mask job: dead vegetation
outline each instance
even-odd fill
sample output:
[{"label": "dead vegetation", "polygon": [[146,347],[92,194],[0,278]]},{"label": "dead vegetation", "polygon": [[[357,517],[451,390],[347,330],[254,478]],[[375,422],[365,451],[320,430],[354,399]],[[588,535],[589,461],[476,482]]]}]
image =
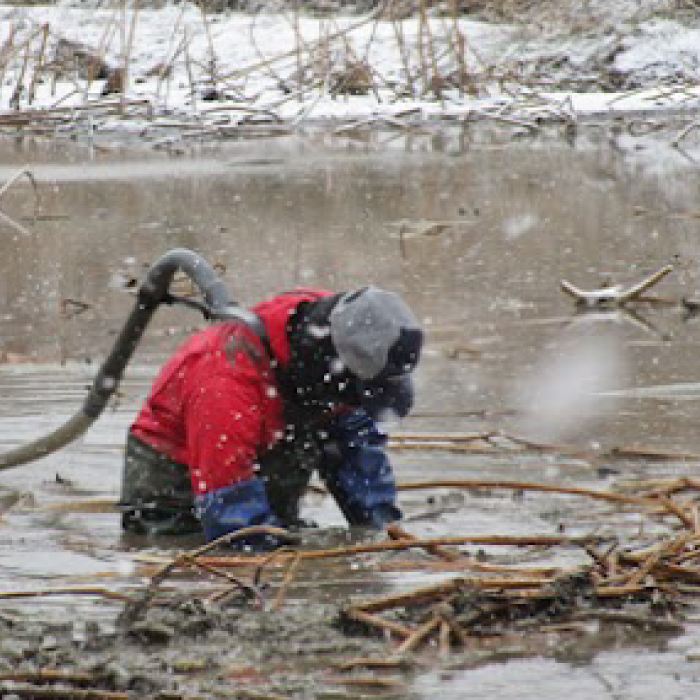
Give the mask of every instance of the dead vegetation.
[{"label": "dead vegetation", "polygon": [[[568,527],[553,532],[524,534],[456,533],[442,537],[418,537],[411,524],[390,526],[380,536],[328,547],[279,530],[256,528],[253,532],[289,535],[292,546],[259,556],[229,548],[254,530],[242,531],[172,557],[143,552],[132,555],[138,569],[131,582],[111,585],[102,577],[77,584],[3,592],[0,597],[16,606],[11,615],[0,613],[0,625],[10,626],[15,646],[5,646],[5,653],[23,655],[22,668],[0,668],[0,691],[23,697],[84,697],[119,700],[130,697],[181,698],[216,697],[234,684],[237,698],[252,689],[263,697],[313,697],[318,688],[345,687],[348,699],[358,689],[404,692],[414,670],[452,663],[482,663],[508,650],[520,656],[578,648],[583,640],[604,639],[603,630],[614,630],[614,644],[637,644],[642,638],[677,635],[697,609],[700,592],[700,482],[690,477],[618,480],[614,488],[596,490],[570,485],[509,480],[441,480],[399,484],[402,492],[460,491],[485,498],[506,494],[541,493],[555,499],[602,505],[588,531],[567,534]],[[73,622],[47,626],[19,617],[22,602],[58,596],[98,598],[118,610],[114,626],[94,625],[79,634]],[[526,444],[498,433],[461,434],[405,433],[393,437],[392,448],[438,453],[476,444],[487,450],[505,449],[566,454],[565,446]],[[599,527],[607,517],[616,522],[625,516],[638,524],[626,533]],[[404,585],[400,577],[409,573],[415,576],[441,575],[440,583]],[[678,455],[621,450],[628,458],[676,460]],[[390,573],[395,587],[377,596],[377,575]],[[350,583],[347,596],[325,595],[329,587],[341,587]],[[62,504],[72,512],[86,511],[77,504]]]},{"label": "dead vegetation", "polygon": [[[352,6],[366,14],[356,17],[334,11],[319,22],[316,37],[303,30],[302,23],[314,14],[314,3],[281,3],[273,7],[294,35],[294,48],[285,51],[265,49],[264,34],[258,15],[250,14],[247,36],[259,59],[245,65],[227,66],[220,53],[216,27],[222,7],[199,4],[201,15],[193,25],[184,5],[174,24],[167,46],[150,49],[154,60],[147,66],[135,60],[140,15],[153,10],[139,4],[103,5],[111,14],[91,43],[67,38],[49,22],[36,24],[21,17],[9,21],[7,37],[0,51],[0,97],[10,108],[0,115],[0,129],[54,132],[57,127],[89,128],[91,136],[109,117],[142,118],[154,124],[173,121],[171,95],[185,86],[188,114],[178,114],[178,120],[199,126],[198,134],[227,136],[231,129],[291,127],[314,116],[314,104],[327,95],[339,100],[374,95],[377,105],[389,105],[415,99],[438,103],[446,116],[465,99],[500,94],[513,103],[512,109],[472,106],[468,118],[497,119],[534,114],[527,126],[537,132],[539,120],[576,121],[570,109],[543,95],[546,90],[566,88],[580,91],[630,89],[659,84],[659,76],[621,73],[612,64],[625,39],[625,30],[607,32],[581,65],[571,65],[556,41],[539,40],[546,25],[547,35],[599,33],[604,10],[595,3],[548,2],[536,3],[525,0],[388,0],[384,3]],[[492,56],[469,40],[462,21],[466,18],[511,23],[503,50]],[[682,10],[660,1],[644,4],[623,21],[632,23]],[[662,80],[665,89],[682,93],[694,84],[694,67],[675,66],[672,81]],[[398,59],[394,67],[377,60],[377,47],[390,47]],[[261,101],[262,93],[277,90],[279,99]],[[405,128],[420,113],[405,121],[399,116],[393,126]],[[295,118],[288,119],[289,105],[299,102]],[[506,58],[518,44],[530,48]]]}]

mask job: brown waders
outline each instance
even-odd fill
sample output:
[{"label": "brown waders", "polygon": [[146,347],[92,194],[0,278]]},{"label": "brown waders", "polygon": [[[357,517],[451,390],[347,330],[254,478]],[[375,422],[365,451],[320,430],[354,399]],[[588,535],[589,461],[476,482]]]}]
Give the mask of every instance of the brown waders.
[{"label": "brown waders", "polygon": [[183,535],[201,532],[201,526],[195,512],[189,472],[187,466],[176,462],[152,448],[130,433],[127,439],[119,507],[122,511],[122,526],[124,530],[138,534],[157,535]]},{"label": "brown waders", "polygon": [[[159,535],[187,535],[201,532],[202,528],[196,514],[188,466],[173,461],[130,433],[127,440],[119,506],[122,512],[122,526],[124,530],[138,534]],[[263,481],[271,510],[283,526],[292,527],[304,524],[299,515],[299,503],[307,488],[314,470],[318,468],[324,455],[321,441],[310,430],[295,434],[290,434],[260,458],[257,476]]]}]

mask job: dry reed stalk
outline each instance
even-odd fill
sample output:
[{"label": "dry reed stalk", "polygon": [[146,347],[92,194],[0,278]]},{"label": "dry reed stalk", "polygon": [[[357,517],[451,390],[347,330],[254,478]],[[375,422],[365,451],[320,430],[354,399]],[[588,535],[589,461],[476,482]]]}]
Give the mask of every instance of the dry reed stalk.
[{"label": "dry reed stalk", "polygon": [[386,572],[416,571],[451,572],[467,571],[498,574],[502,575],[511,574],[522,577],[547,578],[561,575],[562,569],[555,567],[522,567],[505,565],[487,564],[461,557],[453,561],[412,561],[394,560],[380,563],[372,566],[371,569]]},{"label": "dry reed stalk", "polygon": [[195,558],[188,558],[183,560],[183,564],[188,565],[217,577],[224,579],[235,586],[240,590],[244,591],[256,599],[262,604],[262,597],[258,588],[240,579],[205,562],[199,561]]},{"label": "dry reed stalk", "polygon": [[454,618],[450,617],[451,618],[443,618],[449,626],[452,633],[459,641],[463,648],[467,648],[471,644],[473,640],[468,633]]},{"label": "dry reed stalk", "polygon": [[360,658],[350,659],[335,665],[334,668],[340,671],[345,671],[352,670],[356,668],[379,669],[400,669],[407,668],[406,661],[401,659],[373,658]]},{"label": "dry reed stalk", "polygon": [[484,444],[472,443],[453,443],[455,444],[412,441],[411,442],[393,443],[389,441],[389,448],[396,451],[407,451],[411,450],[424,451],[435,451],[459,454],[493,454],[502,453],[504,449],[489,443]]},{"label": "dry reed stalk", "polygon": [[[11,186],[17,182],[21,177],[26,176],[33,188],[34,200],[34,214],[32,226],[36,221],[39,205],[39,196],[37,183],[31,171],[25,167],[19,170],[6,181],[0,189],[0,200],[4,196]],[[14,219],[0,210],[0,219],[19,232],[26,236],[31,236],[31,232],[25,227]]]},{"label": "dry reed stalk", "polygon": [[[125,114],[126,102],[129,85],[130,75],[129,66],[131,59],[137,23],[140,11],[140,0],[133,0],[133,6],[131,12],[131,19],[126,37],[126,42],[122,44],[123,48],[122,63],[122,86],[120,92],[120,111],[123,117]],[[126,8],[129,0],[124,0],[124,20],[126,20]]]},{"label": "dry reed stalk", "polygon": [[[401,443],[412,444],[416,442],[420,444],[441,443],[460,443],[494,439],[502,436],[498,431],[490,430],[473,433],[396,433],[390,435],[390,441],[398,444]],[[458,222],[449,222],[431,222],[430,226],[437,226],[444,228],[454,225]]]},{"label": "dry reed stalk", "polygon": [[409,55],[403,30],[403,25],[401,20],[394,17],[393,12],[390,19],[404,72],[405,74],[406,86],[411,97],[416,98],[416,92],[409,60]]},{"label": "dry reed stalk", "polygon": [[10,697],[29,698],[33,700],[129,700],[132,694],[113,691],[109,691],[97,689],[63,688],[59,687],[36,685],[23,685],[13,684],[5,687],[0,685],[0,697]]},{"label": "dry reed stalk", "polygon": [[[304,551],[298,553],[301,559],[307,560],[353,556],[357,554],[375,553],[433,546],[479,545],[484,546],[542,546],[573,545],[580,546],[600,540],[595,537],[570,537],[545,535],[523,536],[489,535],[476,535],[472,536],[463,536],[420,539],[409,541],[392,541],[352,545],[333,549]],[[202,560],[216,566],[227,566],[229,561],[235,566],[240,564],[240,558],[214,557],[207,557]],[[279,560],[284,561],[290,557],[296,556],[296,553],[286,553],[280,553]],[[176,558],[170,562],[168,566],[178,566]]]},{"label": "dry reed stalk", "polygon": [[[44,122],[59,121],[73,121],[75,113],[89,112],[95,116],[102,115],[114,114],[119,112],[120,103],[109,100],[92,102],[88,105],[78,105],[70,107],[60,107],[58,103],[52,107],[33,110],[24,110],[0,115],[0,124],[5,124],[13,126]],[[130,107],[141,107],[150,108],[150,101],[142,99],[136,99],[125,102]]]},{"label": "dry reed stalk", "polygon": [[288,589],[293,579],[297,569],[301,561],[301,557],[297,554],[291,561],[288,567],[283,580],[271,607],[271,611],[278,611],[283,606],[285,597]]},{"label": "dry reed stalk", "polygon": [[494,480],[459,479],[444,479],[410,482],[399,482],[397,486],[399,490],[417,490],[441,488],[472,489],[510,489],[518,491],[536,491],[584,496],[594,499],[648,508],[658,506],[655,500],[604,491],[600,491],[578,487],[566,487],[543,483]]},{"label": "dry reed stalk", "polygon": [[184,33],[185,39],[184,43],[185,63],[186,70],[190,87],[190,93],[192,97],[192,104],[195,111],[197,111],[197,90],[192,68],[192,62],[189,47],[189,42],[187,39],[187,31],[185,28]]},{"label": "dry reed stalk", "polygon": [[31,46],[34,36],[35,35],[31,35],[24,44],[24,54],[19,74],[16,81],[14,90],[9,102],[9,106],[14,109],[19,110],[20,102],[24,89],[24,85],[25,77],[28,67],[31,55]]},{"label": "dry reed stalk", "polygon": [[186,9],[189,6],[183,2],[172,29],[165,53],[166,57],[162,62],[158,77],[158,83],[156,89],[156,94],[160,96],[164,78],[167,79],[166,93],[164,97],[164,103],[167,104],[169,94],[170,78],[173,72],[173,67],[177,59],[184,50],[186,39],[184,34],[173,50],[174,43],[180,29]]},{"label": "dry reed stalk", "polygon": [[82,672],[66,671],[55,669],[41,669],[34,671],[0,671],[0,681],[29,682],[35,683],[62,682],[78,684],[87,684],[95,682],[95,677],[91,674]]},{"label": "dry reed stalk", "polygon": [[423,624],[417,629],[405,640],[396,648],[392,654],[393,657],[400,657],[414,649],[434,631],[441,626],[442,620],[436,616]]},{"label": "dry reed stalk", "polygon": [[[462,554],[442,549],[437,546],[426,546],[425,551],[438,557],[444,560],[454,562],[458,560],[465,560]],[[399,540],[404,540],[415,541],[417,538],[404,530],[396,523],[390,523],[386,529],[387,533],[392,539]]]},{"label": "dry reed stalk", "polygon": [[377,689],[396,689],[405,687],[405,683],[402,679],[388,678],[381,678],[373,676],[363,677],[354,676],[352,677],[337,677],[339,678],[328,677],[324,680],[328,683],[358,687],[365,687]]},{"label": "dry reed stalk", "polygon": [[401,624],[390,620],[385,620],[382,618],[352,606],[344,611],[345,615],[352,620],[380,629],[391,634],[397,635],[403,638],[409,638],[413,632],[412,629]]},{"label": "dry reed stalk", "polygon": [[448,657],[451,653],[451,641],[450,639],[452,632],[450,625],[447,621],[440,619],[439,636],[439,652],[441,657],[444,658]]},{"label": "dry reed stalk", "polygon": [[210,24],[206,16],[204,5],[202,4],[199,9],[200,9],[205,34],[207,41],[208,54],[207,69],[211,89],[216,93],[218,89],[219,82],[217,64],[217,57],[211,32]]},{"label": "dry reed stalk", "polygon": [[162,582],[179,566],[187,565],[196,559],[204,565],[216,566],[213,562],[198,559],[204,554],[219,546],[228,544],[255,535],[268,535],[294,541],[296,539],[286,530],[280,528],[264,526],[251,526],[222,536],[194,550],[182,553],[160,568],[152,577],[149,583],[142,591],[139,598],[123,611],[117,620],[121,624],[128,624],[136,620],[147,606]]},{"label": "dry reed stalk", "polygon": [[377,77],[385,87],[388,87],[388,83],[371,63],[369,57],[373,42],[375,41],[379,25],[379,19],[377,19],[373,25],[369,36],[363,49],[362,56],[357,56],[351,45],[347,35],[342,38],[346,46],[346,52],[353,57],[355,65],[366,66],[368,74],[371,74],[374,78],[371,82],[371,87],[378,102],[381,102],[376,82]]},{"label": "dry reed stalk", "polygon": [[35,196],[38,197],[38,187],[32,172],[27,167],[23,167],[14,173],[3,185],[0,189],[0,199],[4,196],[11,186],[15,184],[21,177],[26,176],[32,186]]},{"label": "dry reed stalk", "polygon": [[694,533],[688,533],[675,540],[664,544],[664,546],[658,548],[648,556],[628,580],[627,585],[634,586],[640,585],[645,578],[664,557],[670,557],[678,553],[696,539]]},{"label": "dry reed stalk", "polygon": [[0,95],[5,82],[5,75],[8,64],[15,54],[15,39],[16,27],[15,20],[12,20],[9,30],[8,37],[0,51]]},{"label": "dry reed stalk", "polygon": [[128,602],[132,599],[128,596],[99,586],[78,586],[74,587],[68,586],[59,586],[36,590],[8,591],[0,591],[0,599],[5,600],[12,599],[33,598],[60,595],[92,595],[122,602]]},{"label": "dry reed stalk", "polygon": [[37,82],[44,65],[49,33],[49,24],[45,23],[42,27],[41,36],[41,42],[38,55],[35,59],[34,68],[28,91],[28,104],[33,104]]},{"label": "dry reed stalk", "polygon": [[425,33],[427,44],[426,48],[430,65],[429,71],[423,75],[424,86],[423,96],[432,91],[435,96],[444,106],[443,97],[443,78],[439,70],[434,38],[433,37],[430,20],[427,13],[427,6],[428,0],[420,0],[419,4],[421,21],[425,28]]},{"label": "dry reed stalk", "polygon": [[160,98],[163,82],[166,81],[166,89],[162,99],[167,106],[171,81],[171,77],[173,73],[173,68],[179,56],[185,52],[188,42],[186,31],[183,30],[183,37],[168,61],[164,63],[159,75],[158,83],[156,89],[156,93]]},{"label": "dry reed stalk", "polygon": [[84,101],[88,102],[90,89],[99,72],[100,66],[107,65],[106,56],[115,32],[119,26],[118,15],[120,11],[119,5],[112,8],[112,15],[101,35],[94,55],[96,60],[92,61],[88,61],[88,67],[87,76],[83,91]]},{"label": "dry reed stalk", "polygon": [[657,577],[665,580],[682,581],[692,583],[700,583],[700,569],[697,568],[693,569],[683,566],[679,563],[659,562],[653,567]]},{"label": "dry reed stalk", "polygon": [[390,594],[353,604],[352,609],[370,613],[375,613],[399,607],[427,603],[471,588],[473,580],[460,577],[436,584],[426,586],[407,592],[396,594]]},{"label": "dry reed stalk", "polygon": [[[221,79],[230,80],[244,77],[261,69],[267,68],[271,65],[291,58],[295,58],[298,52],[298,47],[293,48],[270,58],[263,59],[257,63],[251,65],[220,76]],[[364,26],[370,22],[375,21],[375,15],[372,14],[367,17],[324,38],[323,41],[334,40],[338,38],[351,33],[355,30]],[[318,40],[307,47],[309,51],[316,50],[320,42]]]},{"label": "dry reed stalk", "polygon": [[[285,81],[278,72],[273,69],[271,64],[268,63],[269,59],[264,59],[264,54],[258,43],[256,36],[256,27],[258,14],[252,16],[250,24],[248,26],[248,34],[250,43],[258,59],[258,63],[268,76],[273,81],[278,85],[285,85]],[[248,75],[242,77],[248,78]]]},{"label": "dry reed stalk", "polygon": [[423,83],[421,91],[421,97],[426,94],[429,81],[427,78],[428,74],[428,68],[425,55],[424,38],[424,30],[427,19],[425,13],[425,4],[426,0],[419,0],[418,10],[417,52],[418,50],[418,63],[420,67],[420,75]]},{"label": "dry reed stalk", "polygon": [[626,585],[613,585],[609,586],[603,585],[596,587],[595,592],[596,596],[600,598],[614,598],[619,597],[621,598],[636,595],[651,591],[652,587],[644,585],[633,585],[635,586],[624,584]]},{"label": "dry reed stalk", "polygon": [[293,20],[292,25],[296,39],[295,46],[295,51],[296,73],[298,82],[297,89],[300,95],[300,98],[303,99],[304,90],[303,77],[302,46],[304,43],[299,26],[299,0],[292,0],[292,4]]},{"label": "dry reed stalk", "polygon": [[[458,0],[451,0],[450,5],[451,10],[453,46],[458,70],[459,82],[459,94],[461,98],[465,93],[464,87],[467,82],[469,75],[466,58],[465,48],[466,44],[466,39],[464,35],[460,30],[459,23]],[[475,93],[474,84],[470,92]]]},{"label": "dry reed stalk", "polygon": [[674,621],[648,615],[642,615],[617,611],[612,611],[603,610],[599,611],[575,611],[570,618],[574,621],[581,621],[594,619],[599,621],[617,623],[636,626],[647,630],[653,629],[675,633],[681,633],[686,631],[684,626]]},{"label": "dry reed stalk", "polygon": [[654,497],[654,500],[658,500],[668,512],[674,515],[692,532],[696,532],[695,522],[693,518],[685,513],[684,510],[675,503],[669,498],[660,494]]}]

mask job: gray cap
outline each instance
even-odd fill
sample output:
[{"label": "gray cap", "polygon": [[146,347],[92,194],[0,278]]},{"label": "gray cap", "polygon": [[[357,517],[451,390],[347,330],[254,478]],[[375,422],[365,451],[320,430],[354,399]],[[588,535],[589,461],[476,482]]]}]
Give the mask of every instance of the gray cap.
[{"label": "gray cap", "polygon": [[330,333],[332,341],[340,359],[351,372],[360,378],[366,380],[375,378],[387,365],[390,350],[402,335],[402,331],[421,331],[420,324],[414,314],[397,294],[370,286],[343,294],[330,313]]}]

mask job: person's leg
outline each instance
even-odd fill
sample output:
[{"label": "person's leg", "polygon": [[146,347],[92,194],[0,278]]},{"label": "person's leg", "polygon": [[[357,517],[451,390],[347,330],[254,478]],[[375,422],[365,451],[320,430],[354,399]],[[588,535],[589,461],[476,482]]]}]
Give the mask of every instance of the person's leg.
[{"label": "person's leg", "polygon": [[170,535],[201,533],[201,524],[195,514],[189,472],[186,466],[173,461],[129,433],[126,445],[119,506],[122,512],[122,528],[138,534],[159,535]]}]

